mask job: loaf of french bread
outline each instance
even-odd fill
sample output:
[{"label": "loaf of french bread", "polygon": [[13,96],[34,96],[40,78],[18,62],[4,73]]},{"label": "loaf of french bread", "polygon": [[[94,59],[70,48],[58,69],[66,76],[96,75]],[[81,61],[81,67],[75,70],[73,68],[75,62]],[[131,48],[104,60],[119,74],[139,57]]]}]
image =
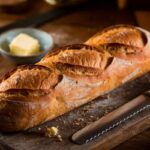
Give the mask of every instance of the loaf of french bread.
[{"label": "loaf of french bread", "polygon": [[17,131],[24,130],[52,119],[76,108],[113,89],[126,82],[144,74],[150,70],[150,35],[148,31],[137,27],[126,25],[117,25],[105,29],[98,33],[82,44],[76,44],[65,46],[49,52],[41,61],[34,65],[24,65],[16,68],[5,75],[0,82],[0,131]]}]

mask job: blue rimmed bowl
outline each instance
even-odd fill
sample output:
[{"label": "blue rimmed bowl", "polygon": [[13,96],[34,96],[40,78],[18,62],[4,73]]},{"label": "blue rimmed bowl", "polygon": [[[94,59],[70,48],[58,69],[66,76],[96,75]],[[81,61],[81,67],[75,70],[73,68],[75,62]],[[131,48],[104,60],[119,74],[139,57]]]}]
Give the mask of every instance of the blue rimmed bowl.
[{"label": "blue rimmed bowl", "polygon": [[[51,35],[43,31],[37,29],[31,28],[21,28],[17,29],[13,29],[3,33],[0,36],[0,51],[1,55],[9,59],[17,64],[32,64],[37,62],[52,49],[54,44],[53,43],[53,39]],[[38,40],[40,44],[40,53],[32,55],[26,56],[22,56],[14,55],[10,53],[9,45],[14,38],[21,33],[24,33],[29,35]]]}]

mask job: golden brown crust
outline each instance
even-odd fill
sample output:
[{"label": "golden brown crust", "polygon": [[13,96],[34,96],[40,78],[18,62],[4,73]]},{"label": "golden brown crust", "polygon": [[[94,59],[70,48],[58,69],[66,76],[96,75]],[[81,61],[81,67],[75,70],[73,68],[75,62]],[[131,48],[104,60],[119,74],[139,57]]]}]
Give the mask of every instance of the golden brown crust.
[{"label": "golden brown crust", "polygon": [[[54,63],[60,62],[61,60],[59,59],[67,58],[73,53],[75,52],[80,54],[80,53],[84,55],[87,55],[81,51],[92,52],[94,53],[98,52],[102,54],[103,53],[107,53],[103,51],[99,49],[98,49],[95,47],[84,44],[72,44],[74,45],[69,45],[56,49],[45,56],[41,61],[36,64],[46,66],[49,68],[51,68],[55,69],[54,65],[53,67]],[[80,57],[83,59],[85,58]],[[77,61],[76,63],[78,63]],[[63,64],[63,61],[62,62]]]},{"label": "golden brown crust", "polygon": [[109,52],[112,56],[120,58],[120,59],[124,59],[129,61],[131,60],[136,62],[143,61],[149,57],[147,54],[146,50],[145,50],[142,48],[137,47],[133,46],[125,45],[126,44],[113,43],[109,43],[107,44],[103,44],[99,45],[100,48]]},{"label": "golden brown crust", "polygon": [[111,62],[112,61],[112,57],[107,51],[103,51],[103,49],[98,49],[95,47],[90,46],[85,44],[73,44],[75,45],[71,45],[65,46],[59,49],[56,49],[56,53],[55,51],[51,53],[50,53],[39,62],[38,64],[46,66],[50,68],[53,68],[59,72],[68,75],[72,75],[77,77],[80,76],[96,76],[106,69]]},{"label": "golden brown crust", "polygon": [[142,32],[138,29],[133,26],[129,25],[114,25],[116,26],[112,26],[105,29],[101,32],[99,32],[84,43],[94,46],[99,47],[99,45],[103,44],[114,43],[118,43],[133,46],[142,48],[146,45],[147,41],[147,38],[143,32]]},{"label": "golden brown crust", "polygon": [[39,123],[40,122],[42,122],[43,118],[45,121],[47,117],[49,117],[47,112],[48,112],[50,108],[50,104],[52,104],[52,93],[47,93],[40,91],[41,90],[34,92],[36,91],[23,91],[15,90],[17,91],[12,91],[1,93],[0,94],[0,98],[2,98],[2,100],[0,102],[0,118],[1,122],[0,123],[0,127],[1,131],[16,131],[20,130],[25,129]]},{"label": "golden brown crust", "polygon": [[31,65],[23,65],[14,69],[8,73],[3,77],[1,82],[0,85],[0,92],[9,90],[10,89],[26,89],[35,90],[39,89],[48,90],[53,87],[58,83],[59,77],[57,74],[48,68],[43,66]]},{"label": "golden brown crust", "polygon": [[150,34],[146,31],[132,26],[124,25],[120,25],[107,28],[93,36],[84,44],[75,44],[62,47],[55,50],[46,55],[42,60],[35,65],[28,65],[17,67],[16,69],[5,75],[0,83],[0,131],[14,131],[23,130],[41,123],[56,117],[77,107],[88,102],[97,97],[105,93],[130,80],[134,79],[150,70]]}]

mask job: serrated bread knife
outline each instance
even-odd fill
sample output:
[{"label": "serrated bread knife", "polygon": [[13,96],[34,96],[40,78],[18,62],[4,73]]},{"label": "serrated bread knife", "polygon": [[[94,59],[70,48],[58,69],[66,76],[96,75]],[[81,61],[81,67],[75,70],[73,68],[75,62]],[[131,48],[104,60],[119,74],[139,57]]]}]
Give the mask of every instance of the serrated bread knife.
[{"label": "serrated bread knife", "polygon": [[107,133],[120,125],[124,124],[125,123],[129,120],[139,115],[143,112],[146,111],[150,110],[150,91],[147,92],[139,96],[127,103],[111,112],[107,114],[98,120],[94,122],[73,134],[72,139],[73,142],[80,145],[83,144],[88,143],[93,140]]}]

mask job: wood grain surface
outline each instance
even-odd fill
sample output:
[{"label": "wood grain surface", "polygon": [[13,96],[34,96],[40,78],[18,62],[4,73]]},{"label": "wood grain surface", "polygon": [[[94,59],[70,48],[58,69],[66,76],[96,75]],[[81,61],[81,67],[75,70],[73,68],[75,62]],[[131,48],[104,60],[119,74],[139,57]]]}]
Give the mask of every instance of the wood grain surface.
[{"label": "wood grain surface", "polygon": [[[134,97],[141,93],[150,87],[150,75],[146,75],[146,76],[137,82],[135,82],[129,86],[128,85],[118,89],[109,94],[109,97],[115,98],[111,101],[104,99],[94,101],[78,109],[53,120],[42,125],[40,128],[44,130],[46,126],[58,126],[61,136],[62,134],[63,142],[59,142],[54,138],[48,138],[44,136],[39,132],[38,128],[34,128],[22,133],[8,134],[0,134],[0,141],[8,145],[13,149],[18,150],[25,150],[29,149],[34,150],[39,149],[37,150],[53,149],[51,150],[64,149],[66,150],[79,148],[77,145],[73,145],[70,141],[70,137],[74,132],[78,130],[101,117],[105,114],[126,103],[129,99]],[[55,47],[56,47],[68,44],[84,42],[86,40],[92,35],[99,30],[103,29],[104,27],[116,24],[121,24],[123,23],[136,25],[136,20],[134,16],[134,12],[128,11],[120,11],[115,8],[105,7],[98,5],[94,5],[87,8],[70,13],[52,22],[48,22],[40,27],[39,28],[49,33],[53,36],[55,43]],[[114,150],[131,150],[136,150],[149,149],[150,145],[150,129],[148,129],[140,134],[117,146]],[[37,12],[43,12],[49,9],[54,9],[44,3],[39,1],[33,6],[31,11],[21,14],[14,14],[0,13],[0,26],[3,26],[12,22],[16,20],[21,19],[34,14]],[[11,68],[15,67],[15,64],[1,57],[0,58],[0,73],[2,74]],[[87,145],[79,149],[87,149],[91,147]],[[139,127],[140,129],[142,125],[142,119]],[[134,131],[134,126],[129,129]],[[121,102],[119,96],[121,96]],[[119,133],[123,135],[125,133]],[[90,145],[93,146],[93,143]]]}]

